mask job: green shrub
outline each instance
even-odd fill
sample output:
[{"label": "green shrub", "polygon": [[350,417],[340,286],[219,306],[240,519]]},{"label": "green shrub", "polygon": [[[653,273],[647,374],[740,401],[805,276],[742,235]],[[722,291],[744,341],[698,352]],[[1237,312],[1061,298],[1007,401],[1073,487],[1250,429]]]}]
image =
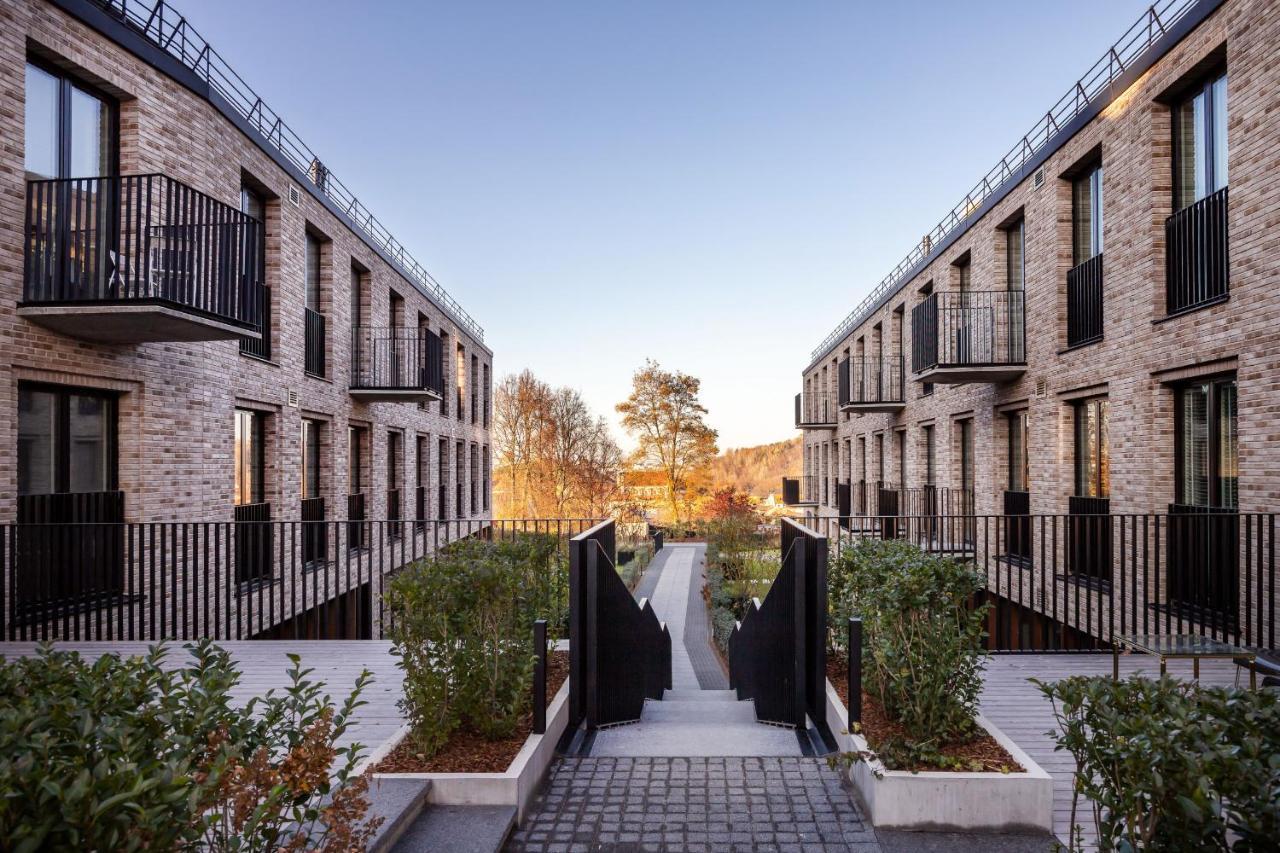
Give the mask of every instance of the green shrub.
[{"label": "green shrub", "polygon": [[428,756],[437,752],[460,725],[491,739],[510,736],[528,707],[534,662],[533,623],[537,618],[547,618],[549,645],[562,633],[567,617],[567,568],[554,536],[524,535],[512,540],[494,542],[472,539],[458,541],[436,555],[417,562],[396,574],[389,587],[388,600],[392,614],[391,638],[406,678],[401,706],[408,717],[416,746]]},{"label": "green shrub", "polygon": [[986,654],[981,648],[985,608],[970,609],[967,604],[973,593],[984,587],[983,577],[967,563],[928,553],[907,542],[866,539],[840,552],[828,575],[832,635],[840,635],[852,615],[863,619],[863,662],[864,686],[890,719],[902,725],[905,735],[901,740],[888,739],[877,746],[880,758],[890,769],[922,762],[947,766],[950,760],[938,749],[948,743],[961,742],[973,736]]},{"label": "green shrub", "polygon": [[[1104,851],[1173,850],[1273,851],[1280,834],[1280,696],[1270,690],[1259,692],[1185,684],[1171,678],[1114,680],[1110,678],[1077,676],[1052,684],[1034,682],[1053,702],[1059,730],[1053,734],[1059,749],[1071,751],[1077,763],[1072,810],[1074,819],[1081,796],[1089,799],[1099,831],[1099,848]],[[1072,850],[1082,847],[1078,829],[1073,835]]]},{"label": "green shrub", "polygon": [[91,664],[76,654],[41,647],[35,656],[0,664],[0,669],[0,822],[1,847],[18,852],[51,849],[130,850],[203,846],[215,849],[315,849],[329,844],[341,848],[362,845],[373,825],[360,825],[367,805],[365,780],[352,775],[361,747],[334,748],[369,679],[365,672],[344,704],[336,710],[294,658],[288,688],[234,709],[228,693],[240,677],[228,654],[207,641],[187,647],[195,660],[183,667],[165,668],[163,647],[153,647],[145,658],[104,655]]}]

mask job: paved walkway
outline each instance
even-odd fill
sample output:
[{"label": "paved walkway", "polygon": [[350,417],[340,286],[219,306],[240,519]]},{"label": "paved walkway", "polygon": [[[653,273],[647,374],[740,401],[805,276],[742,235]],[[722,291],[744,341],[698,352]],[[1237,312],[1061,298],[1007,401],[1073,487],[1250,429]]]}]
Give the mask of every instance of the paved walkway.
[{"label": "paved walkway", "polygon": [[[610,727],[597,732],[590,755],[602,757],[723,757],[800,756],[800,745],[794,731],[756,722],[753,702],[738,700],[735,692],[727,689],[727,679],[710,645],[701,595],[705,545],[675,544],[665,546],[651,603],[659,619],[665,621],[672,639],[672,687],[661,701],[646,701],[639,723]],[[707,683],[715,684],[718,689],[704,689]]]}]

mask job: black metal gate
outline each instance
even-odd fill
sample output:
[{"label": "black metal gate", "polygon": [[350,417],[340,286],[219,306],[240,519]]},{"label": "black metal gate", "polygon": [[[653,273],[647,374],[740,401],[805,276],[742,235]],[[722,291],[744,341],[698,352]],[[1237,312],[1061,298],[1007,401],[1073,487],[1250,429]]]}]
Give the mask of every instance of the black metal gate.
[{"label": "black metal gate", "polygon": [[587,729],[639,719],[645,699],[660,699],[671,684],[671,637],[664,623],[660,622],[646,598],[637,603],[616,571],[615,522],[605,521],[570,540],[570,729],[584,723]]},{"label": "black metal gate", "polygon": [[730,684],[740,699],[753,699],[758,720],[806,728],[806,715],[820,728],[825,727],[825,710],[827,607],[827,538],[789,519],[781,520],[781,568],[763,603],[754,600],[741,623],[734,629],[729,642]]}]

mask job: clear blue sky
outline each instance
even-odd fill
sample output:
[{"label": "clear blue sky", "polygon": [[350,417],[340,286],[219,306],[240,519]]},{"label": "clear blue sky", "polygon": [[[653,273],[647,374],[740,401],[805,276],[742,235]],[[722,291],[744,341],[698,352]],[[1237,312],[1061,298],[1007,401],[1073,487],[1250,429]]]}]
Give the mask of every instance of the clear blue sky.
[{"label": "clear blue sky", "polygon": [[794,436],[791,402],[811,350],[1147,6],[1140,0],[902,2],[453,2],[356,3],[302,0],[177,0],[193,23],[483,325],[500,375],[527,367],[547,381],[579,387],[596,411],[610,415],[645,356],[698,376],[723,448]]}]

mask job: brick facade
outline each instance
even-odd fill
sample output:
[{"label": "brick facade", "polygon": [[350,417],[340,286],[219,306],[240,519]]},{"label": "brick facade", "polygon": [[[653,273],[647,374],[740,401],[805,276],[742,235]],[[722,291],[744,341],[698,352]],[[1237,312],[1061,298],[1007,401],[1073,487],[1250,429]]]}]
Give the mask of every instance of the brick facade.
[{"label": "brick facade", "polygon": [[[1280,71],[1271,59],[1280,40],[1280,4],[1269,0],[1227,0],[1047,159],[1043,186],[1034,189],[1030,176],[980,218],[966,224],[958,239],[899,284],[895,295],[803,371],[803,388],[835,394],[837,365],[845,356],[873,353],[883,333],[885,355],[903,353],[906,363],[906,404],[898,413],[839,413],[836,428],[804,430],[805,475],[827,476],[842,482],[863,480],[864,463],[857,450],[865,439],[867,480],[900,481],[895,431],[906,431],[906,482],[911,488],[923,484],[923,427],[934,426],[936,485],[959,487],[958,421],[973,420],[976,512],[998,514],[1008,478],[1006,411],[1029,410],[1031,512],[1064,514],[1073,488],[1072,399],[1103,394],[1110,400],[1111,513],[1162,513],[1175,498],[1174,399],[1169,380],[1194,373],[1234,373],[1238,384],[1239,502],[1241,512],[1273,511],[1280,500],[1280,442],[1276,432],[1280,353],[1280,263],[1273,238],[1279,225],[1280,116],[1273,110]],[[1227,301],[1169,318],[1165,312],[1165,219],[1173,212],[1170,109],[1162,96],[1219,51],[1225,51],[1228,85],[1230,295]],[[1006,286],[1004,225],[1021,214],[1025,222],[1026,370],[1013,382],[936,385],[931,395],[911,376],[911,311],[930,282],[936,292],[956,290],[957,259],[970,258],[973,291],[1003,291]],[[1072,266],[1071,184],[1061,177],[1099,147],[1104,170],[1105,251],[1104,332],[1100,342],[1067,349],[1066,271]],[[818,485],[816,515],[835,515],[834,490]],[[885,436],[885,470],[879,471],[875,449],[877,435]]]},{"label": "brick facade", "polygon": [[[207,99],[46,0],[7,0],[0,22],[0,248],[0,413],[0,517],[14,518],[16,484],[16,413],[19,382],[34,381],[118,391],[118,478],[129,521],[231,520],[233,500],[233,413],[238,406],[267,413],[265,496],[277,521],[299,518],[300,424],[305,416],[323,421],[321,485],[329,519],[346,517],[348,424],[367,427],[370,440],[364,476],[368,519],[386,517],[388,431],[403,433],[400,481],[406,492],[403,512],[412,518],[418,447],[429,448],[429,519],[437,516],[437,441],[448,441],[449,517],[455,518],[453,477],[472,478],[471,455],[482,461],[488,453],[493,352],[323,204],[315,189],[289,173]],[[270,362],[242,354],[236,341],[102,345],[56,334],[18,315],[24,275],[24,66],[31,55],[61,67],[119,101],[119,174],[161,172],[237,208],[243,181],[266,194],[266,283],[272,290]],[[353,262],[368,271],[362,322],[387,326],[391,293],[404,299],[404,325],[415,328],[419,317],[444,338],[446,393],[441,403],[359,402],[350,396],[350,274]],[[322,237],[322,308],[327,317],[326,379],[310,376],[303,369],[304,233]],[[464,517],[486,517],[488,489],[478,484],[474,510],[466,485]],[[460,417],[454,407],[459,354],[468,385]],[[467,464],[455,471],[457,442],[465,444]],[[469,396],[474,384],[479,402],[474,414]]]}]

